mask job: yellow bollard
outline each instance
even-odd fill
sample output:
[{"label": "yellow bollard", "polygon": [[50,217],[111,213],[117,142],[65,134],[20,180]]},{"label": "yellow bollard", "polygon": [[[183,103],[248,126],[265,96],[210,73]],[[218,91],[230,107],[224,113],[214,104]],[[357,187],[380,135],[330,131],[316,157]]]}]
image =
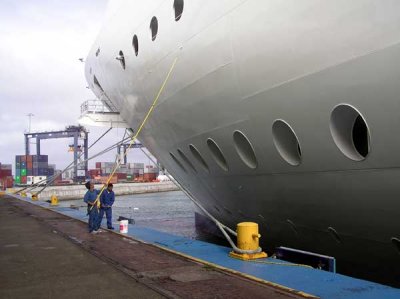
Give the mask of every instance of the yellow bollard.
[{"label": "yellow bollard", "polygon": [[38,195],[36,194],[32,194],[31,199],[32,197],[32,201],[37,201],[38,199]]},{"label": "yellow bollard", "polygon": [[[251,250],[256,251],[259,247],[259,239],[261,236],[258,231],[258,224],[251,222],[242,222],[237,225],[237,247],[242,250]],[[244,260],[263,258],[267,258],[267,254],[265,252],[251,253],[236,253],[238,252],[230,252],[230,256]]]},{"label": "yellow bollard", "polygon": [[24,192],[21,192],[20,195],[21,197],[25,197],[28,195]]},{"label": "yellow bollard", "polygon": [[50,205],[53,206],[57,206],[58,204],[58,199],[56,195],[52,195],[51,197],[51,201]]}]

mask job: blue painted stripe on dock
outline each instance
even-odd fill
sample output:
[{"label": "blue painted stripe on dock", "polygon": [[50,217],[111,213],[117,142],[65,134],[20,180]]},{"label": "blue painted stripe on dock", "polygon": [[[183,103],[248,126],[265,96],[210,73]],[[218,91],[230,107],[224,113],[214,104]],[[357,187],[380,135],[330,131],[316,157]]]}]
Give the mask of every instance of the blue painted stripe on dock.
[{"label": "blue painted stripe on dock", "polygon": [[[396,299],[400,298],[400,289],[390,287],[371,282],[337,274],[310,268],[256,263],[243,261],[231,258],[227,255],[232,249],[223,246],[161,232],[156,230],[136,225],[129,225],[129,230],[128,235],[140,240],[162,246],[167,248],[219,266],[227,268],[290,288],[324,298],[359,299],[374,299],[379,298]],[[34,202],[27,198],[17,197],[28,202],[51,209],[73,218],[81,220],[87,220],[88,218],[84,212],[70,208],[60,207],[51,207],[48,203],[39,201]],[[267,257],[266,262],[284,262],[279,260]]]}]

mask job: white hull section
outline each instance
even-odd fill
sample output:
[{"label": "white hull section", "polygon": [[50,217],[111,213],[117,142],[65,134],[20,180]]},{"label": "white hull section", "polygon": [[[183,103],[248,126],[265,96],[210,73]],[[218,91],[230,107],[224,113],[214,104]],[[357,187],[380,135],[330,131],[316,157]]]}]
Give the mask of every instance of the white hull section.
[{"label": "white hull section", "polygon": [[[87,81],[99,98],[103,90],[120,112],[123,119],[135,130],[142,121],[176,57],[178,62],[154,112],[140,137],[141,141],[182,185],[218,219],[231,226],[243,220],[259,222],[264,243],[270,246],[282,245],[334,256],[339,259],[364,263],[372,257],[377,265],[398,268],[400,261],[396,238],[400,238],[400,82],[400,2],[394,0],[316,1],[238,1],[185,1],[182,17],[175,22],[173,1],[126,1],[105,26],[87,59],[86,70]],[[158,19],[157,37],[152,41],[149,25],[153,15]],[[135,34],[138,38],[138,53],[136,57],[132,39]],[[125,70],[116,58],[121,50],[124,56]],[[201,154],[203,163],[194,148]],[[356,129],[358,120],[362,124]]]}]

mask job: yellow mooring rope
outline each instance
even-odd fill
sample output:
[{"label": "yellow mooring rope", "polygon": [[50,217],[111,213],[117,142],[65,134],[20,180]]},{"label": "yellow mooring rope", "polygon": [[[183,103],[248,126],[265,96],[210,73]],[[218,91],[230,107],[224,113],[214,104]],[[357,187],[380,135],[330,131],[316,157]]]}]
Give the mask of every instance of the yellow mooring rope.
[{"label": "yellow mooring rope", "polygon": [[[132,138],[129,145],[124,154],[122,158],[125,157],[130,149],[133,145],[140,133],[149,118],[153,111],[169,79],[172,72],[175,67],[177,60],[177,58],[175,58],[164,81],[159,90],[156,96],[153,101],[153,102],[146,115],[135,134]],[[111,179],[120,165],[120,163],[121,159],[120,159],[116,161],[116,162],[113,169],[106,182],[102,187],[93,205],[90,209],[91,210],[95,205],[100,206],[100,202],[99,199],[106,187],[109,183]]]}]

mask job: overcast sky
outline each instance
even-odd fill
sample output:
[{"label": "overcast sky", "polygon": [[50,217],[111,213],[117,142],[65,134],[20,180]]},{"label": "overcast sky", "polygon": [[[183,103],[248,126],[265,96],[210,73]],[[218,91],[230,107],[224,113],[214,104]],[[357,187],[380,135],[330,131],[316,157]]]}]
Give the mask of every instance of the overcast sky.
[{"label": "overcast sky", "polygon": [[[29,123],[27,113],[33,113],[31,131],[62,129],[69,125],[76,125],[80,114],[80,104],[86,100],[95,98],[88,88],[84,75],[84,64],[77,59],[85,58],[101,27],[106,13],[107,1],[103,0],[0,0],[0,137],[0,163],[14,163],[16,154],[24,154],[24,132],[28,130]],[[72,143],[72,139],[55,139],[41,142],[41,153],[49,155],[49,163],[57,164],[57,168],[61,169],[72,161],[72,153],[68,153],[68,145]],[[125,129],[113,129],[106,140],[93,147],[89,154],[93,154],[121,139]],[[89,127],[89,144],[98,138],[107,128]],[[149,161],[137,150],[133,150],[129,156],[129,161]],[[95,160],[97,161],[113,161],[116,151]],[[36,154],[35,144],[31,144],[31,153]],[[94,160],[88,166],[94,168]]]}]

